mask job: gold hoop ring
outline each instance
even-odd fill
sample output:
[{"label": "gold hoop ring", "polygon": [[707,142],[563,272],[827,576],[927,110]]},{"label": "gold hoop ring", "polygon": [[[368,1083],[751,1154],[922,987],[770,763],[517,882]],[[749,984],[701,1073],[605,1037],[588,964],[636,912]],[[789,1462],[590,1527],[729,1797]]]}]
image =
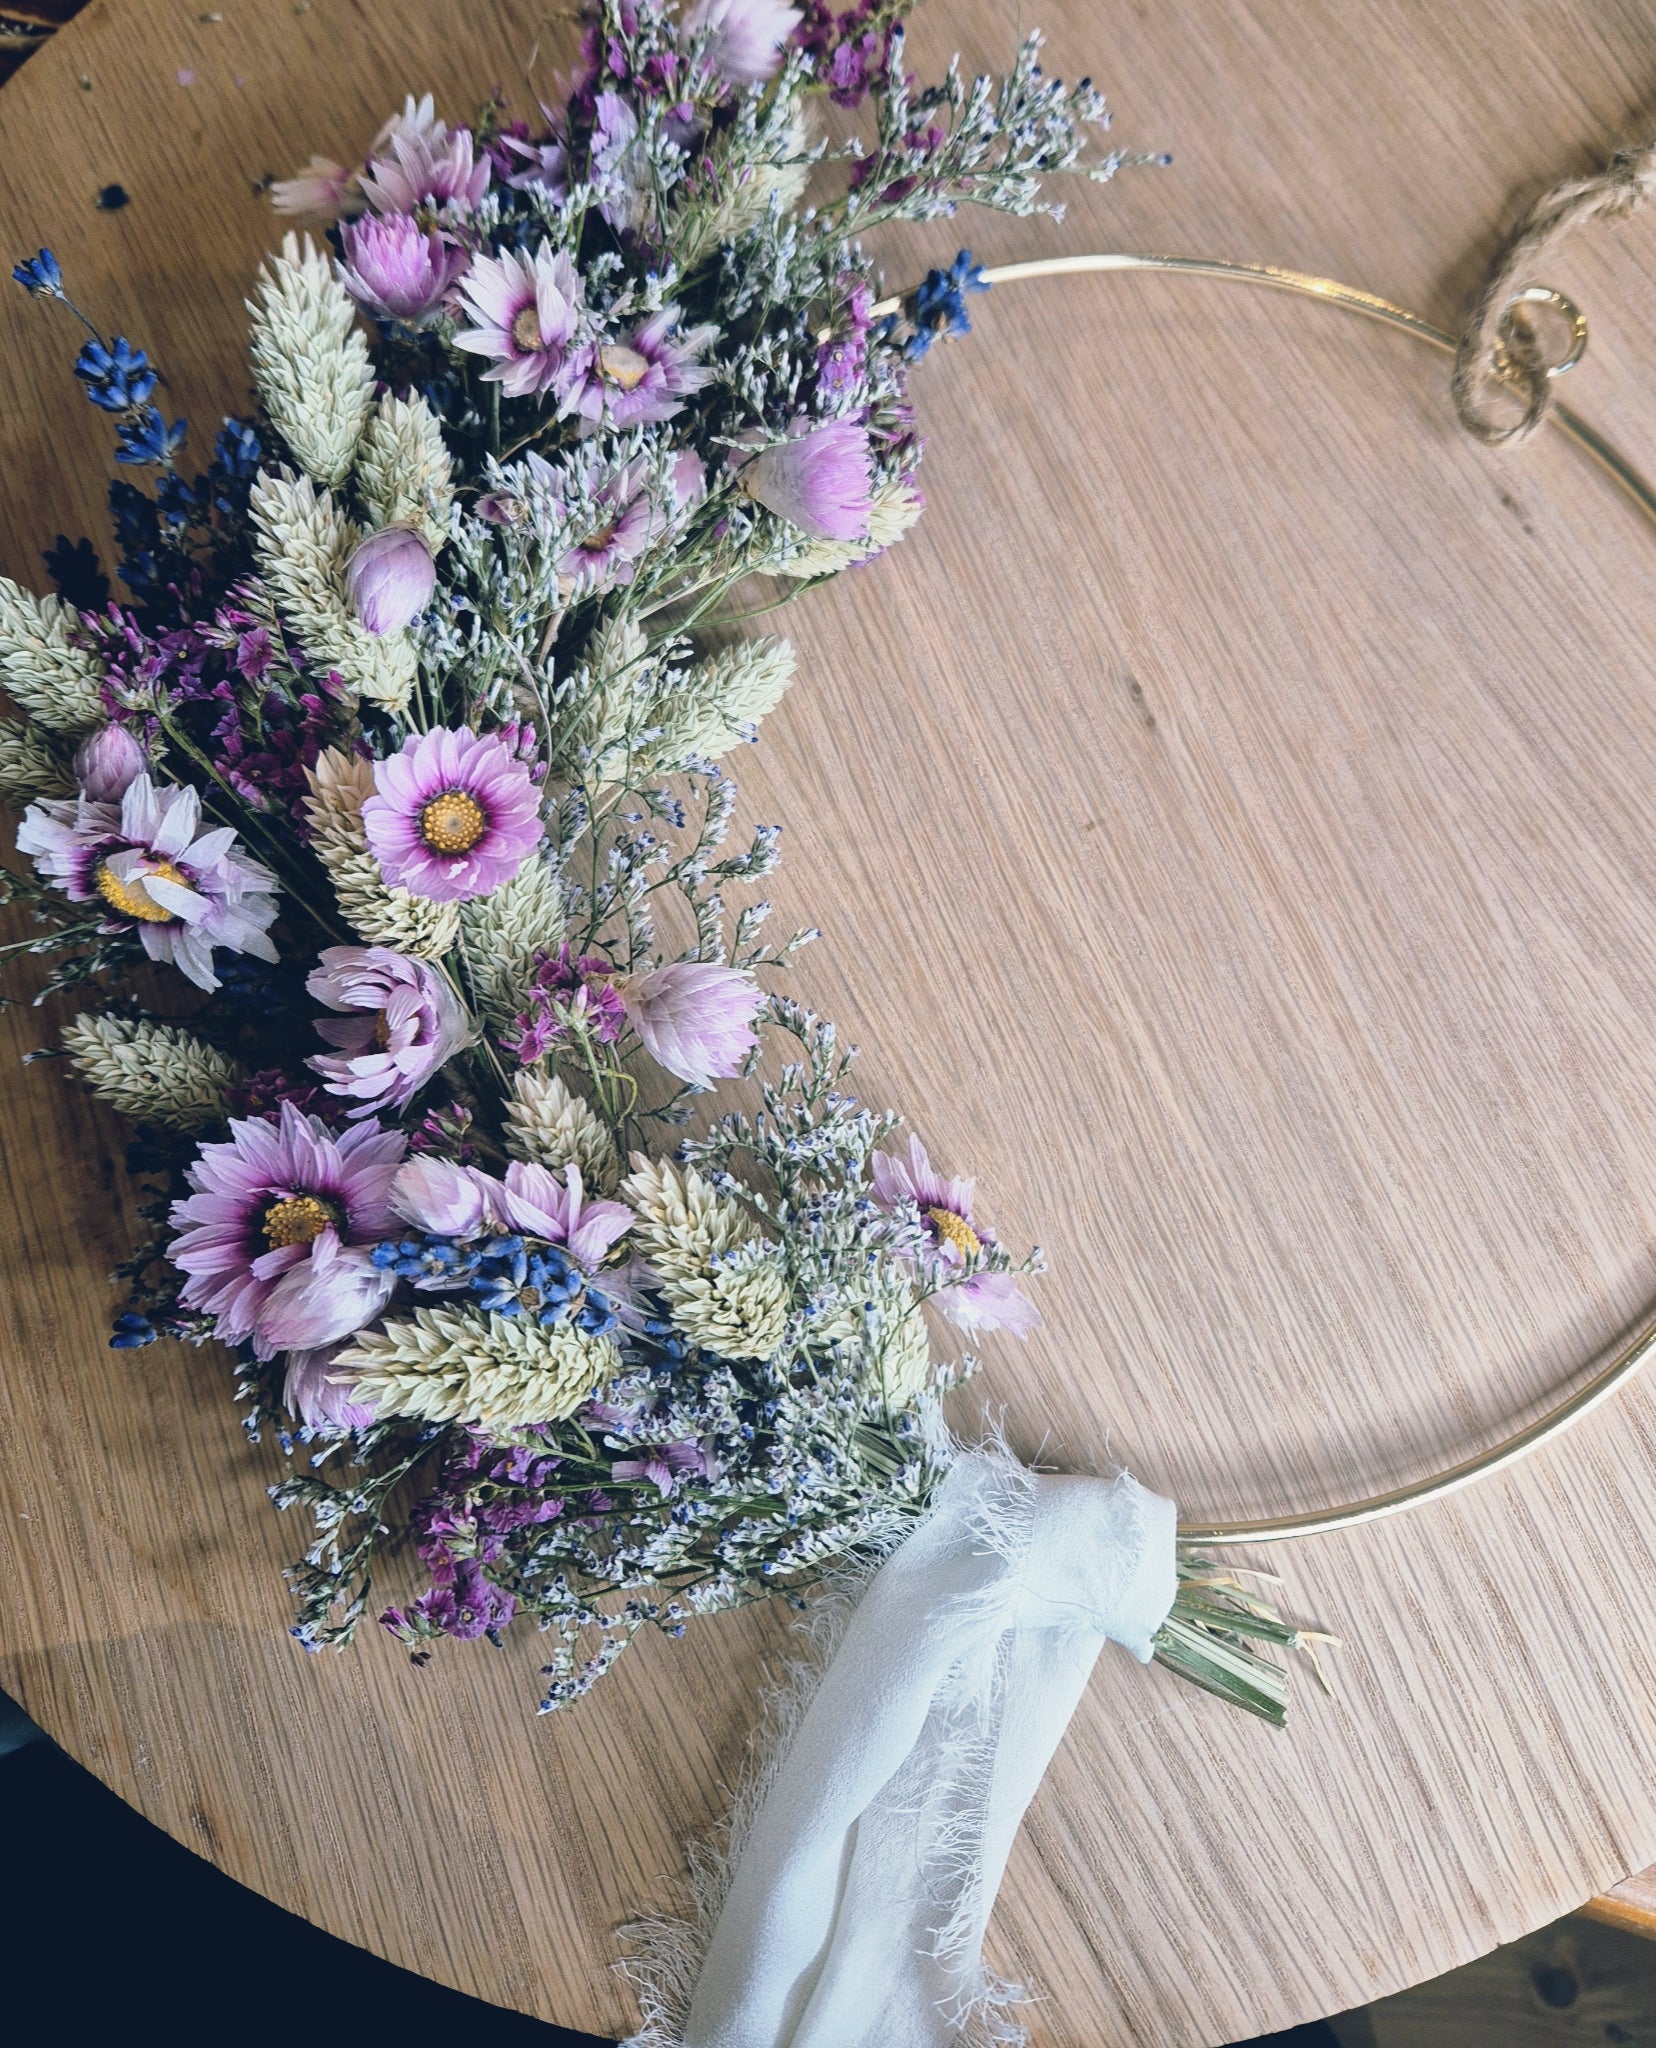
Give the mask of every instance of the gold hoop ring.
[{"label": "gold hoop ring", "polygon": [[[1613,1396],[1656,1354],[1656,1304],[1603,1366],[1569,1396],[1533,1422],[1484,1451],[1425,1478],[1355,1502],[1278,1517],[1179,1525],[1180,1542],[1207,1549],[1266,1543],[1337,1531],[1380,1520],[1447,1496],[1517,1463],[1558,1437]],[[1456,352],[1457,339],[1417,313],[1381,297],[1334,280],[1272,266],[1200,258],[1111,252],[1040,259],[983,270],[984,282],[995,285],[1055,276],[1134,271],[1191,275],[1283,291],[1318,300],[1411,335],[1447,354]],[[1619,452],[1575,413],[1558,404],[1548,414],[1556,427],[1606,471],[1655,526],[1656,491]],[[1534,286],[1517,295],[1504,317],[1503,331],[1518,304],[1547,304],[1565,318],[1571,339],[1564,358],[1546,368],[1549,376],[1561,376],[1579,362],[1587,344],[1587,321],[1575,303],[1548,287]],[[877,317],[899,312],[902,301],[891,297],[872,309]]]}]

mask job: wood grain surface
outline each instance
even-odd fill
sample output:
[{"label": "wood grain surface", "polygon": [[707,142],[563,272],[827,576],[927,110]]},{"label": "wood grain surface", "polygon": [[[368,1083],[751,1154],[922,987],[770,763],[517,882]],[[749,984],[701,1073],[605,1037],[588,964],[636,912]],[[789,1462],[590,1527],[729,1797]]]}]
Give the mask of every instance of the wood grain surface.
[{"label": "wood grain surface", "polygon": [[[1003,1229],[1048,1247],[1044,1332],[994,1354],[960,1418],[997,1404],[1018,1447],[1081,1466],[1119,1455],[1196,1515],[1303,1507],[1409,1476],[1527,1418],[1656,1294],[1656,545],[1628,506],[1557,440],[1506,462],[1458,436],[1439,358],[1317,307],[1198,282],[1136,277],[1020,286],[973,305],[978,332],[924,366],[928,517],[895,555],[796,607],[803,680],[745,765],[749,812],[787,824],[777,915],[826,927],[798,982],[865,1047],[864,1094],[908,1109],[951,1171],[975,1170]],[[641,1646],[575,1714],[536,1722],[536,1640],[452,1648],[419,1672],[386,1640],[308,1661],[289,1643],[279,1568],[302,1539],[263,1499],[280,1455],[244,1445],[219,1357],[168,1347],[109,1353],[105,1278],[131,1227],[116,1129],[49,1065],[17,1066],[58,1015],[22,1009],[0,1022],[0,1684],[124,1798],[247,1884],[353,1941],[485,1998],[604,2033],[630,2022],[611,1927],[670,1895],[683,1835],[720,1813],[784,1619],[762,1611]],[[1332,1701],[1308,1691],[1279,1737],[1116,1657],[1104,1660],[1011,1860],[991,1960],[1043,1987],[1034,2028],[1050,2048],[1196,2048],[1353,2005],[1420,1981],[1539,1926],[1656,1856],[1656,1384],[1512,1476],[1402,1521],[1269,1554],[1294,1609],[1349,1636]],[[892,244],[893,284],[967,239],[987,260],[1117,245],[1271,260],[1345,277],[1454,323],[1518,202],[1648,126],[1656,105],[1656,6],[1623,0],[1042,0],[1054,67],[1106,85],[1123,139],[1176,151],[1175,167],[1073,192],[1063,225],[972,218]],[[499,82],[525,98],[569,32],[533,0],[227,0],[210,22],[187,0],[97,0],[0,97],[0,253],[53,243],[89,307],[151,348],[198,429],[244,399],[242,291],[274,228],[256,184],[318,150],[350,154],[410,86],[463,111]],[[54,532],[102,532],[107,433],[71,385],[68,323],[10,291],[0,297],[0,569],[29,578]],[[1590,310],[1594,342],[1570,398],[1646,465],[1656,462],[1656,219],[1584,243],[1553,280]],[[1003,61],[1011,22],[996,0],[938,0],[915,24],[915,66]]]}]

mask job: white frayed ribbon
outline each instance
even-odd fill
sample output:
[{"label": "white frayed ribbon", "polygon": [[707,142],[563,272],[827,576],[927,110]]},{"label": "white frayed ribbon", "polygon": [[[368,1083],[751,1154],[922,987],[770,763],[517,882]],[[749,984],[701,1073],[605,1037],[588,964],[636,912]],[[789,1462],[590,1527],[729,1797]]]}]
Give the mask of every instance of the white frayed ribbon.
[{"label": "white frayed ribbon", "polygon": [[773,1753],[759,1797],[736,1827],[724,1866],[701,1874],[699,1902],[706,1931],[656,1927],[638,1965],[647,2022],[631,2048],[943,2048],[1022,2041],[1019,1988],[990,1978],[981,1961],[982,1937],[1018,1826],[1075,1709],[1105,1639],[1146,1663],[1175,1596],[1175,1507],[1131,1479],[1035,1474],[992,1448],[958,1457],[929,1515],[870,1576],[833,1656]]}]

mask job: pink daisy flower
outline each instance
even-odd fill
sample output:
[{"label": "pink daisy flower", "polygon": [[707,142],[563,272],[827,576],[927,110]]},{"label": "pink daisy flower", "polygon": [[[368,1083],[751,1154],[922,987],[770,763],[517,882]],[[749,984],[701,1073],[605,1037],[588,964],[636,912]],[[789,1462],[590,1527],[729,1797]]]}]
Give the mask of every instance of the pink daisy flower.
[{"label": "pink daisy flower", "polygon": [[361,178],[361,189],[376,212],[412,214],[422,203],[455,203],[468,210],[477,207],[487,192],[491,174],[487,157],[475,158],[472,131],[462,128],[450,131],[442,121],[432,118],[429,96],[419,104],[412,121],[406,115],[395,121],[382,139]]},{"label": "pink daisy flower", "polygon": [[520,398],[552,393],[566,411],[587,366],[583,288],[568,255],[543,241],[533,255],[509,250],[498,257],[477,257],[458,286],[460,316],[474,323],[455,334],[455,346],[492,359],[484,380],[499,383],[506,396]]},{"label": "pink daisy flower", "polygon": [[995,1244],[992,1232],[977,1224],[973,1216],[974,1180],[944,1177],[933,1169],[926,1148],[917,1135],[910,1138],[907,1161],[878,1151],[871,1156],[870,1165],[875,1201],[892,1214],[914,1207],[926,1236],[933,1275],[942,1282],[934,1298],[940,1309],[969,1333],[981,1329],[1003,1329],[1023,1338],[1042,1320],[1012,1274],[980,1271],[952,1280],[947,1275]]},{"label": "pink daisy flower", "polygon": [[362,306],[381,317],[416,326],[429,320],[468,262],[467,254],[434,229],[424,229],[408,214],[392,214],[345,225],[340,233],[344,256],[343,278],[347,289]]},{"label": "pink daisy flower", "polygon": [[637,562],[668,524],[668,515],[655,496],[648,462],[643,457],[603,476],[590,494],[591,524],[556,562],[557,573],[584,596],[631,583]]},{"label": "pink daisy flower", "polygon": [[787,438],[762,448],[740,467],[740,484],[745,493],[781,518],[815,538],[844,541],[867,538],[872,495],[872,466],[866,428],[847,418],[814,425],[801,418],[790,426]]},{"label": "pink daisy flower", "polygon": [[221,1342],[251,1342],[258,1357],[334,1344],[366,1324],[384,1307],[396,1285],[395,1276],[374,1266],[369,1248],[396,1228],[387,1194],[406,1147],[404,1135],[370,1120],[339,1134],[284,1101],[277,1124],[258,1119],[231,1122],[229,1142],[204,1145],[186,1174],[194,1193],[173,1206],[169,1220],[177,1232],[167,1256],[187,1276],[180,1303],[213,1316]]},{"label": "pink daisy flower", "polygon": [[388,883],[430,900],[459,901],[489,894],[516,874],[543,836],[539,795],[530,767],[497,737],[438,727],[408,739],[399,753],[374,764],[375,793],[365,801],[362,814],[367,843]]},{"label": "pink daisy flower", "polygon": [[646,1051],[663,1069],[696,1088],[708,1088],[716,1078],[735,1075],[758,1040],[753,1026],[764,999],[750,975],[719,965],[691,961],[671,963],[619,983],[625,1010]]},{"label": "pink daisy flower", "polygon": [[307,1063],[324,1078],[329,1094],[356,1099],[362,1106],[350,1113],[357,1120],[377,1107],[400,1109],[465,1044],[469,1036],[466,1012],[448,980],[437,968],[386,947],[339,946],[325,949],[307,982],[308,993],[331,1009],[348,1014],[317,1020],[318,1033],[337,1053],[313,1056]]},{"label": "pink daisy flower", "polygon": [[583,384],[576,393],[571,410],[594,427],[604,424],[619,428],[665,421],[682,410],[682,397],[701,389],[713,373],[694,359],[716,338],[719,329],[710,323],[675,332],[679,309],[669,304],[637,328],[626,340],[602,344],[593,351]]},{"label": "pink daisy flower", "polygon": [[33,858],[37,870],[77,902],[102,902],[105,930],[134,932],[150,959],[171,963],[204,990],[219,987],[211,960],[217,947],[274,962],[279,957],[267,931],[278,913],[276,877],[239,849],[233,828],[218,827],[202,832],[199,796],[193,788],[157,786],[146,773],[127,781],[118,805],[89,798],[45,801],[28,807],[18,830],[16,846]]}]

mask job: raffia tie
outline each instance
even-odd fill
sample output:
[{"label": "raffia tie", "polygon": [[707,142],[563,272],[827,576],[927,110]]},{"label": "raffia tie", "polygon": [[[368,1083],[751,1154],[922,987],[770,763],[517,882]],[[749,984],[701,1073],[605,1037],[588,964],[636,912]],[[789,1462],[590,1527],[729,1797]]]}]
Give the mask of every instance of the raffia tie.
[{"label": "raffia tie", "polygon": [[1523,218],[1490,278],[1457,352],[1452,384],[1453,398],[1462,424],[1488,446],[1512,445],[1527,439],[1544,421],[1555,399],[1552,388],[1558,365],[1548,361],[1532,324],[1514,315],[1526,287],[1533,285],[1547,260],[1573,229],[1600,218],[1617,219],[1631,215],[1656,194],[1656,141],[1617,151],[1602,174],[1562,182],[1540,198]]}]

